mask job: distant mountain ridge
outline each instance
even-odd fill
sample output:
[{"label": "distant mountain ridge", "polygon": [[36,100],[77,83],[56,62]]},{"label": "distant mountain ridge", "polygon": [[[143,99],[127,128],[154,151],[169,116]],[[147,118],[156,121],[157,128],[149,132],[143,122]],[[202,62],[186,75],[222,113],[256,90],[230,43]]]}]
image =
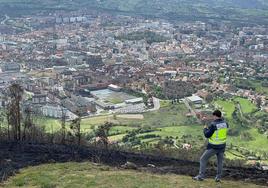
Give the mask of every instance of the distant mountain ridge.
[{"label": "distant mountain ridge", "polygon": [[229,8],[250,9],[266,9],[267,11],[268,6],[268,2],[265,2],[265,0],[101,0],[96,2],[104,6],[117,7],[121,8],[124,7],[130,7],[134,8],[137,7],[141,7],[141,5],[147,5],[151,7],[157,6],[158,5],[162,5],[163,10],[164,9],[168,9],[172,8],[170,6],[175,9],[179,6],[190,6],[194,7],[199,6],[206,6],[212,8],[220,7]]},{"label": "distant mountain ridge", "polygon": [[[191,18],[195,20],[201,18],[215,18],[225,20],[230,20],[250,22],[261,21],[268,22],[268,1],[262,0],[98,0],[96,5],[100,8],[104,8],[112,10],[122,11],[155,16],[166,16],[175,19],[185,17]],[[82,1],[84,0],[77,0]]]},{"label": "distant mountain ridge", "polygon": [[18,0],[14,1],[6,0],[0,0],[0,14],[24,14],[41,11],[68,10],[76,10],[81,8],[96,9],[100,11],[121,12],[132,14],[154,16],[175,19],[186,17],[194,20],[202,18],[207,19],[207,18],[211,19],[215,18],[225,20],[249,22],[253,23],[257,21],[266,24],[268,23],[268,0],[54,0],[48,0],[44,1],[38,0]]}]

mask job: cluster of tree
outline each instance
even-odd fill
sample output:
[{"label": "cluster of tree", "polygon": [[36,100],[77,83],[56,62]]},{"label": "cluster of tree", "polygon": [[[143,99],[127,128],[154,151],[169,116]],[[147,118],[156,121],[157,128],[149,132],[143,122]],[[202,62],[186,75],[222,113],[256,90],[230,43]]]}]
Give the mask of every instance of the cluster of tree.
[{"label": "cluster of tree", "polygon": [[122,142],[132,146],[139,145],[141,144],[141,140],[147,138],[153,138],[157,137],[156,135],[152,134],[147,134],[150,136],[143,135],[145,136],[139,137],[138,138],[138,134],[147,133],[154,131],[150,128],[140,128],[135,130],[134,130],[130,132],[126,135],[123,137]]},{"label": "cluster of tree", "polygon": [[[258,128],[259,133],[265,134],[264,133],[268,132],[268,117],[266,113],[263,113],[263,114],[252,116],[253,117],[253,121],[257,122],[258,124],[257,128]],[[267,137],[268,139],[268,136]]]},{"label": "cluster of tree", "polygon": [[243,116],[244,115],[240,113],[242,113],[238,107],[239,106],[236,106],[234,112],[232,113],[232,117],[235,122],[237,125],[241,125],[241,127],[248,127],[249,125],[249,121]]},{"label": "cluster of tree", "polygon": [[158,143],[159,144],[165,145],[166,147],[171,146],[173,146],[174,142],[174,138],[172,136],[168,137],[169,136],[165,137],[165,138],[160,140]]},{"label": "cluster of tree", "polygon": [[149,44],[151,44],[155,42],[159,43],[160,42],[164,42],[168,40],[169,39],[165,37],[152,31],[148,31],[150,30],[146,31],[139,31],[126,34],[124,34],[120,36],[114,37],[118,40],[128,40],[132,41],[145,40]]},{"label": "cluster of tree", "polygon": [[256,87],[254,85],[250,80],[246,79],[240,79],[236,80],[235,86],[242,89],[251,90],[255,91]]},{"label": "cluster of tree", "polygon": [[164,96],[163,88],[161,86],[155,85],[153,87],[153,91],[152,92],[154,96],[160,99],[165,99],[165,94]]},{"label": "cluster of tree", "polygon": [[254,140],[254,138],[249,132],[243,131],[240,135],[240,137],[241,139],[246,141],[250,141]]},{"label": "cluster of tree", "polygon": [[95,130],[94,131],[94,137],[96,138],[95,142],[96,144],[104,146],[106,148],[108,147],[109,143],[109,138],[108,140],[109,134],[109,132],[113,125],[112,123],[106,122],[106,123],[100,126]]},{"label": "cluster of tree", "polygon": [[80,125],[81,121],[81,118],[78,114],[78,117],[70,122],[69,130],[66,126],[66,114],[65,110],[62,110],[61,129],[57,132],[53,133],[46,132],[45,127],[35,124],[33,120],[34,115],[32,111],[30,106],[22,105],[23,99],[24,90],[19,83],[14,83],[8,87],[5,92],[6,100],[7,104],[5,110],[1,114],[1,120],[0,139],[2,140],[20,143],[23,142],[39,142],[48,143],[71,144],[75,144],[80,145],[81,143],[82,137]]},{"label": "cluster of tree", "polygon": [[239,134],[239,130],[235,128],[229,128],[228,131],[228,135],[231,136],[238,136]]}]

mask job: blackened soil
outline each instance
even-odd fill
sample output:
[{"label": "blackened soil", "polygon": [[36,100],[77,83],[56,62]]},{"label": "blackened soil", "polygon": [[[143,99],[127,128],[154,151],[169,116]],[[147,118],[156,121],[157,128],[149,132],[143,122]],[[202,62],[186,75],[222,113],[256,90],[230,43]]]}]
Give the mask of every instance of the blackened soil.
[{"label": "blackened soil", "polygon": [[[198,163],[185,160],[181,160],[158,156],[133,153],[114,150],[108,150],[92,147],[74,147],[61,145],[39,144],[24,144],[4,143],[0,143],[0,182],[17,173],[19,169],[29,166],[33,166],[41,164],[59,162],[78,161],[76,162],[89,161],[109,165],[115,167],[120,167],[128,161],[133,163],[137,166],[137,170],[163,174],[170,173],[193,176],[198,173],[199,165]],[[268,171],[264,171],[254,168],[225,167],[224,172],[224,178],[228,179],[245,181],[268,186]],[[215,168],[210,166],[207,171],[208,177],[212,177],[216,174]]]}]

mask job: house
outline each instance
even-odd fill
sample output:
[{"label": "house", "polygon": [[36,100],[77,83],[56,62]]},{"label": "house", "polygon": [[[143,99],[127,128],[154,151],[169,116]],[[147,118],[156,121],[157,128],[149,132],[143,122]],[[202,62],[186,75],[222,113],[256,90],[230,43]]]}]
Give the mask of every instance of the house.
[{"label": "house", "polygon": [[87,64],[96,68],[97,67],[103,65],[103,61],[101,55],[99,54],[92,53],[88,52],[85,57],[85,60]]},{"label": "house", "polygon": [[109,104],[99,101],[96,100],[94,103],[99,107],[105,110],[115,109],[115,105]]},{"label": "house", "polygon": [[163,74],[165,77],[175,78],[177,74],[177,71],[164,71]]},{"label": "house", "polygon": [[125,103],[128,104],[136,104],[143,103],[143,98],[135,98],[133,99],[125,100]]},{"label": "house", "polygon": [[73,76],[73,79],[76,85],[80,86],[83,85],[87,85],[91,83],[91,77],[87,75],[76,75],[78,76]]},{"label": "house", "polygon": [[30,92],[37,92],[39,88],[36,84],[37,83],[29,82],[25,84],[25,89]]},{"label": "house", "polygon": [[91,112],[92,113],[96,112],[96,107],[95,103],[91,102],[80,96],[71,95],[71,97],[69,97],[63,100],[62,101],[63,106],[73,113],[75,114],[80,113],[80,115],[87,115]]},{"label": "house", "polygon": [[34,96],[32,96],[32,103],[35,104],[43,104],[47,102],[47,96],[44,94],[34,94]]},{"label": "house", "polygon": [[21,67],[19,67],[21,66],[17,63],[9,62],[11,63],[6,63],[0,68],[2,68],[2,72],[20,72]]},{"label": "house", "polygon": [[179,80],[168,80],[164,82],[163,92],[166,98],[171,99],[180,99],[185,97],[190,96],[195,92],[195,88],[193,84],[190,82]]},{"label": "house", "polygon": [[58,105],[52,104],[47,104],[41,107],[41,112],[43,116],[54,118],[62,118],[62,117],[67,115],[67,109],[62,107]]},{"label": "house", "polygon": [[209,94],[209,92],[205,90],[199,90],[197,93],[197,95],[203,98],[204,99],[206,99]]},{"label": "house", "polygon": [[49,100],[55,103],[60,104],[62,99],[61,95],[60,97],[60,92],[58,91],[49,91],[47,95]]},{"label": "house", "polygon": [[203,99],[198,96],[194,95],[190,97],[187,97],[186,99],[187,101],[192,104],[202,104],[203,103]]}]

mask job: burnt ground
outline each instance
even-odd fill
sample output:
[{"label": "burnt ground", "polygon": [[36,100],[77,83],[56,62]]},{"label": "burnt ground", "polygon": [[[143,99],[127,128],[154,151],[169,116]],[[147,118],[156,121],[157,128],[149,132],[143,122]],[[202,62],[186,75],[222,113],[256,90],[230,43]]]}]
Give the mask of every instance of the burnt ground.
[{"label": "burnt ground", "polygon": [[[0,182],[5,180],[9,177],[16,174],[20,169],[29,166],[33,166],[41,164],[59,162],[64,162],[75,161],[79,162],[86,161],[91,161],[96,163],[100,163],[115,167],[120,167],[128,161],[133,163],[137,166],[137,170],[146,171],[154,173],[162,173],[160,174],[170,173],[193,176],[198,173],[199,164],[195,162],[180,160],[165,157],[133,153],[114,150],[107,150],[91,147],[83,147],[77,148],[61,145],[37,144],[25,144],[21,145],[9,143],[0,143]],[[268,171],[264,171],[253,168],[229,167],[225,167],[224,172],[224,178],[234,180],[240,180],[268,186]],[[212,177],[216,174],[215,167],[209,166],[207,173],[208,177]],[[153,164],[153,166],[147,164]]]}]

